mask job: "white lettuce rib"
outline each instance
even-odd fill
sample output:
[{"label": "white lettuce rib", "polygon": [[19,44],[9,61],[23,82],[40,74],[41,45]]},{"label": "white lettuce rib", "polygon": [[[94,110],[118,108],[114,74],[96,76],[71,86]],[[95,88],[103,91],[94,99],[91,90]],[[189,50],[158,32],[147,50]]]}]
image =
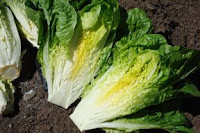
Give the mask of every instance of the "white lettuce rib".
[{"label": "white lettuce rib", "polygon": [[0,114],[1,116],[6,109],[7,103],[7,102],[5,98],[4,97],[3,92],[0,88]]},{"label": "white lettuce rib", "polygon": [[[103,93],[100,91],[104,91],[104,89],[99,88],[97,89],[93,89],[91,93],[82,100],[78,105],[75,110],[70,117],[80,130],[81,131],[83,131],[91,129],[101,123],[112,118],[117,114],[117,110],[111,114],[110,110],[108,109],[109,107],[112,103],[111,104],[108,100],[106,103],[100,105],[99,106],[97,102],[99,98],[101,98]],[[95,85],[93,88],[100,87],[102,82],[107,82],[104,84],[113,84],[110,82],[115,82],[120,76],[115,79],[111,80],[106,79],[107,75],[110,75],[113,70],[113,67],[111,67],[99,80]],[[91,94],[92,93],[92,96]]]},{"label": "white lettuce rib", "polygon": [[14,91],[15,91],[13,86],[10,81],[2,81],[2,79],[0,79],[0,115],[12,112],[14,110],[13,106],[14,98]]},{"label": "white lettuce rib", "polygon": [[[75,110],[70,116],[70,117],[80,130],[81,131],[97,128],[101,126],[101,124],[118,117],[128,115],[134,111],[136,111],[139,109],[137,107],[143,108],[142,102],[145,97],[150,94],[151,91],[155,91],[152,89],[145,89],[141,90],[145,85],[143,81],[146,80],[148,81],[152,79],[153,75],[155,75],[157,68],[158,64],[155,60],[159,57],[152,55],[150,50],[150,55],[147,53],[148,57],[143,60],[146,54],[142,54],[133,60],[138,60],[133,67],[130,67],[129,62],[130,64],[134,61],[128,60],[122,64],[114,63],[106,72],[102,77],[100,77],[90,91],[90,93],[84,97],[78,105]],[[123,84],[123,79],[127,80],[128,79],[135,74],[137,74],[137,69],[141,70],[146,63],[147,62],[152,65],[142,73],[143,76],[137,76],[137,78],[130,79],[131,81],[126,85]],[[148,61],[151,60],[151,62]],[[131,100],[131,105],[130,103]]]},{"label": "white lettuce rib", "polygon": [[[98,67],[95,68],[97,69],[91,68],[87,68],[90,66],[94,66],[96,63],[93,58],[95,58],[99,56],[99,55],[95,57],[91,55],[87,60],[89,62],[85,62],[80,71],[79,74],[77,74],[76,78],[72,80],[70,77],[72,71],[73,63],[69,60],[68,60],[65,62],[60,64],[56,69],[54,75],[54,79],[52,79],[51,83],[52,84],[48,86],[49,92],[49,94],[48,101],[49,101],[60,106],[64,108],[67,108],[74,102],[79,98],[83,90],[85,84],[89,83],[96,73],[96,72],[98,69]],[[49,87],[50,86],[52,86],[52,89]],[[49,81],[48,85],[50,83]],[[93,61],[95,62],[91,62],[92,61]],[[95,64],[90,64],[93,63]]]},{"label": "white lettuce rib", "polygon": [[[85,85],[87,85],[94,77],[99,69],[97,65],[98,61],[99,60],[102,53],[101,52],[109,33],[106,33],[106,31],[102,25],[98,32],[102,30],[103,28],[104,34],[100,36],[96,33],[94,38],[95,38],[91,43],[90,45],[94,45],[94,47],[90,50],[88,55],[87,56],[80,59],[77,58],[81,58],[78,55],[80,51],[77,50],[79,49],[72,50],[73,55],[70,60],[65,57],[66,55],[64,54],[60,56],[60,52],[58,55],[59,57],[56,58],[56,61],[53,61],[54,64],[49,64],[45,66],[50,70],[46,70],[46,77],[51,75],[47,81],[48,85],[49,92],[48,101],[64,108],[67,108],[80,97]],[[73,74],[74,70],[76,70],[76,66],[75,64],[79,61],[81,61],[84,60],[83,64],[76,74]],[[44,53],[48,54],[48,51],[46,47],[44,51]],[[44,62],[48,62],[48,56]],[[98,46],[98,43],[100,43],[100,46]]]},{"label": "white lettuce rib", "polygon": [[122,129],[130,132],[135,131],[141,129],[154,129],[161,128],[160,126],[151,124],[144,124],[130,123],[114,122],[104,122],[106,123],[95,124],[90,127],[87,129],[86,130],[94,129],[99,128],[103,128],[110,129],[108,128],[113,129]]}]

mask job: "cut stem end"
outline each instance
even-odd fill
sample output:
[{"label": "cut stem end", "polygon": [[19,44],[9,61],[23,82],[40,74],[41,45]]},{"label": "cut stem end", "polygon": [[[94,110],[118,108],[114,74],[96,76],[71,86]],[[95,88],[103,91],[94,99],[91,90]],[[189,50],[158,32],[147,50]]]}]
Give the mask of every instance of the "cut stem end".
[{"label": "cut stem end", "polygon": [[4,67],[0,70],[0,74],[4,79],[13,80],[18,78],[20,74],[20,70],[18,69],[19,68],[14,65],[9,65]]}]

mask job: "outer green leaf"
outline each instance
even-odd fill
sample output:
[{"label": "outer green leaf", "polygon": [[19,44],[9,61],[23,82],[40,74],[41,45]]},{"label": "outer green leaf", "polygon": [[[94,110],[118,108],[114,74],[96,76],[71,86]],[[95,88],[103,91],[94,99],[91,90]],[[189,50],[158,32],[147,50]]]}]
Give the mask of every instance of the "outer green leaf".
[{"label": "outer green leaf", "polygon": [[185,94],[189,94],[196,97],[200,97],[200,92],[197,87],[193,84],[191,84],[187,83],[184,87],[179,90],[180,92]]},{"label": "outer green leaf", "polygon": [[106,132],[110,133],[117,132],[125,132],[127,133],[137,131],[143,129],[162,129],[167,131],[171,133],[179,133],[177,132],[186,133],[192,133],[193,131],[187,127],[188,123],[188,121],[185,115],[181,112],[177,110],[177,101],[172,101],[175,103],[170,102],[159,105],[146,108],[138,112],[121,118],[108,122],[102,124],[102,127],[105,127]]},{"label": "outer green leaf", "polygon": [[7,114],[13,112],[14,110],[13,106],[14,102],[14,88],[11,82],[7,80],[2,80],[1,78],[0,83],[0,115],[5,114]]},{"label": "outer green leaf", "polygon": [[69,0],[69,3],[74,7],[76,11],[80,11],[80,10],[85,7],[83,6],[87,6],[86,5],[91,3],[91,0]]},{"label": "outer green leaf", "polygon": [[136,9],[129,10],[128,13],[128,17],[127,22],[130,34],[133,34],[130,36],[136,37],[134,38],[139,37],[147,33],[151,32],[152,28],[152,23],[151,21],[143,10],[138,8],[134,8]]},{"label": "outer green leaf", "polygon": [[13,13],[19,23],[19,28],[22,32],[26,39],[35,47],[39,48],[38,41],[39,28],[41,31],[43,27],[41,22],[42,14],[40,11],[37,11],[31,7],[26,6],[25,4],[26,0],[4,0],[7,5],[9,6]]}]

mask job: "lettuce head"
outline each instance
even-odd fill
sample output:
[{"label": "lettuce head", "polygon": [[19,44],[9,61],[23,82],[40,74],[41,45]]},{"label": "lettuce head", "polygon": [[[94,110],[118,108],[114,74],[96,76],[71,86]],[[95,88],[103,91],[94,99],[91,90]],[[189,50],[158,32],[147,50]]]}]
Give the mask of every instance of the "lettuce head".
[{"label": "lettuce head", "polygon": [[[49,4],[45,3],[41,4],[46,16],[45,16],[48,26],[47,35],[44,40],[42,44],[38,54],[38,58],[42,66],[43,75],[46,79],[48,87],[48,101],[63,107],[68,108],[73,102],[79,98],[83,90],[84,86],[92,80],[96,75],[101,66],[105,61],[109,55],[112,47],[112,43],[115,36],[115,31],[117,27],[119,19],[118,5],[115,0],[107,0],[93,1],[85,6],[84,8],[77,12],[75,11],[74,7],[64,0],[59,1],[55,0],[53,1],[49,1]],[[51,4],[54,5],[53,8],[49,8]]]},{"label": "lettuce head", "polygon": [[178,82],[183,79],[189,74],[200,67],[200,53],[194,50],[190,50],[183,47],[168,45],[166,39],[161,35],[155,34],[151,34],[152,24],[151,22],[143,10],[137,8],[128,11],[128,17],[127,22],[129,31],[130,31],[128,36],[123,38],[114,45],[113,52],[112,63],[106,71],[99,75],[86,87],[82,97],[84,97],[70,116],[73,121],[81,131],[97,128],[101,128],[101,126],[108,121],[125,116],[135,113],[142,109],[152,105],[156,105],[176,97],[181,91],[181,89],[175,89],[174,85]]}]

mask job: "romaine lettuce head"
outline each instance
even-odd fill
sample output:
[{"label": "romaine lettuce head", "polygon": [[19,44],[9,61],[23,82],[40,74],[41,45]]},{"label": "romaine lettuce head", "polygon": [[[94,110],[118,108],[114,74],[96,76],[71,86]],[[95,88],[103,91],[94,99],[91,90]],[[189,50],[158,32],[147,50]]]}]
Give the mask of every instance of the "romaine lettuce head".
[{"label": "romaine lettuce head", "polygon": [[21,57],[21,43],[17,28],[12,14],[9,8],[5,7],[5,6],[0,4],[0,77],[7,79],[13,80],[19,77],[21,66],[20,55]]},{"label": "romaine lettuce head", "polygon": [[[43,26],[48,28],[44,30],[43,37],[38,41],[40,42],[40,46],[39,51],[37,57],[42,67],[42,72],[47,82],[48,88],[48,101],[52,100],[51,99],[57,91],[61,88],[65,88],[66,86],[66,73],[70,67],[68,62],[70,50],[69,52],[69,43],[73,35],[74,31],[77,21],[77,15],[74,9],[68,2],[69,1],[61,0],[49,0],[45,2],[44,1],[40,1],[37,3],[41,9],[42,9],[45,14],[46,24],[48,24]],[[55,99],[59,99],[61,97],[65,96],[67,97],[65,93],[64,92]],[[66,99],[63,99],[63,103],[64,101]]]},{"label": "romaine lettuce head", "polygon": [[42,25],[41,21],[42,13],[38,10],[33,9],[30,5],[30,7],[25,4],[27,0],[4,0],[6,4],[7,5],[9,6],[17,20],[19,22],[18,27],[19,29],[27,40],[31,43],[34,47],[39,48],[38,41],[39,28],[40,30],[42,29]]},{"label": "romaine lettuce head", "polygon": [[[137,22],[145,23],[150,20],[144,19],[147,21],[142,21],[145,17],[142,10],[134,9],[129,11],[129,16],[128,21],[131,18],[136,18],[139,20],[129,23],[130,36],[122,38],[119,42],[117,42],[113,51],[113,59],[112,64],[107,71],[93,82],[89,88],[89,90],[85,90],[83,98],[76,108],[72,115],[70,117],[81,131],[97,128],[103,123],[107,121],[134,113],[146,107],[159,104],[167,100],[174,98],[180,91],[179,89],[174,89],[173,85],[184,78],[193,71],[199,68],[200,64],[200,53],[196,51],[187,49],[179,46],[172,46],[168,45],[164,37],[156,34],[148,34],[152,26],[146,25],[150,28],[142,28],[137,25],[144,25]],[[133,28],[135,24],[137,26]]]},{"label": "romaine lettuce head", "polygon": [[46,41],[44,47],[41,47],[38,57],[42,65],[44,77],[46,78],[48,86],[48,101],[63,107],[68,108],[74,101],[78,99],[82,92],[83,86],[90,82],[94,77],[102,64],[106,61],[108,57],[112,47],[112,43],[115,36],[115,31],[117,27],[119,19],[118,5],[116,1],[112,0],[108,1],[105,0],[95,1],[87,5],[77,14],[74,9],[71,5],[65,1],[58,1],[54,0],[54,9],[49,9],[53,11],[44,11],[47,12],[51,12],[52,14],[46,16],[46,18],[50,18],[49,25],[48,36]]},{"label": "romaine lettuce head", "polygon": [[5,114],[7,114],[13,112],[14,110],[13,103],[14,105],[14,88],[12,84],[9,80],[6,80],[0,79],[0,115]]}]

